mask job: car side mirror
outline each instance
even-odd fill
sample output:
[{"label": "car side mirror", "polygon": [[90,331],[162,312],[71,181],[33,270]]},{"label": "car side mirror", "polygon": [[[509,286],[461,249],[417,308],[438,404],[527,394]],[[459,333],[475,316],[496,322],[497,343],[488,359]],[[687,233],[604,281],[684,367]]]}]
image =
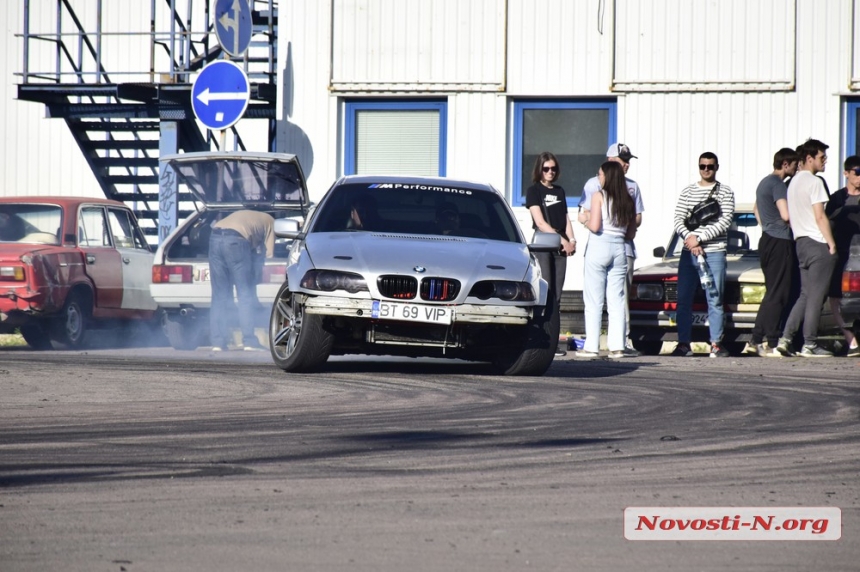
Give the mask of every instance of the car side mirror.
[{"label": "car side mirror", "polygon": [[561,238],[559,234],[554,232],[550,233],[540,231],[536,231],[532,241],[528,247],[531,252],[558,252],[561,248]]},{"label": "car side mirror", "polygon": [[657,258],[662,258],[664,257],[666,252],[665,247],[661,246],[656,248],[653,251],[653,256]]},{"label": "car side mirror", "polygon": [[300,227],[299,222],[293,219],[286,218],[282,219],[276,219],[274,223],[274,234],[280,238],[288,238],[293,239],[297,238],[300,233]]}]

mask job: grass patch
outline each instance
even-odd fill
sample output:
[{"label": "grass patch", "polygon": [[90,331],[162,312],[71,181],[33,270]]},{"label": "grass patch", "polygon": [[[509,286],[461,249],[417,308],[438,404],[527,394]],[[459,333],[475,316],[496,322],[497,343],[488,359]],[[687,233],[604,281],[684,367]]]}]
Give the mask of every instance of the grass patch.
[{"label": "grass patch", "polygon": [[23,338],[18,332],[13,334],[0,334],[0,347],[20,347],[27,346],[27,344]]}]

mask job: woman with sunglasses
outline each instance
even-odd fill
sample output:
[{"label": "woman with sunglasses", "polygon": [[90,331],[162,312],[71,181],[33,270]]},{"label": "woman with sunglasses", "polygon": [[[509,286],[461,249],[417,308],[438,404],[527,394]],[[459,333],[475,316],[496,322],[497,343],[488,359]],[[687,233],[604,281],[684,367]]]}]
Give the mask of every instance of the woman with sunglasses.
[{"label": "woman with sunglasses", "polygon": [[[576,252],[576,242],[568,212],[565,191],[560,185],[556,184],[560,174],[559,164],[553,153],[543,152],[536,159],[532,174],[532,185],[526,190],[526,206],[531,214],[534,229],[544,232],[557,232],[561,238],[561,249],[556,253],[536,253],[535,256],[540,266],[543,277],[548,282],[555,301],[554,311],[559,311],[559,308],[566,271],[567,258]],[[567,352],[560,344],[555,355],[562,356]]]},{"label": "woman with sunglasses", "polygon": [[625,286],[628,264],[625,247],[625,242],[633,239],[637,230],[635,202],[629,193],[622,166],[614,161],[605,161],[598,171],[599,190],[591,197],[591,213],[586,224],[590,232],[585,254],[583,298],[585,305],[585,321],[586,337],[584,349],[576,353],[578,357],[598,357],[604,301],[608,310],[608,327],[607,342],[610,358],[632,357],[636,354],[625,349],[626,341]]}]

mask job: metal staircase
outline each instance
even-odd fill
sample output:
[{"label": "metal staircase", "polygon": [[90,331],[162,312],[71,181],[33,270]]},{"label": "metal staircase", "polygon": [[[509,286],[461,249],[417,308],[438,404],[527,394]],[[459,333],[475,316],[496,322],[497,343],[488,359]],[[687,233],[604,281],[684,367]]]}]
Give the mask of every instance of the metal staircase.
[{"label": "metal staircase", "polygon": [[[23,30],[23,71],[19,74],[18,99],[44,103],[48,117],[64,119],[106,197],[128,203],[136,214],[145,233],[153,240],[158,234],[159,198],[159,152],[192,152],[218,149],[219,140],[208,131],[202,132],[192,111],[190,94],[194,77],[207,63],[226,56],[217,41],[211,0],[129,0],[119,3],[109,0],[25,0]],[[244,117],[267,120],[267,150],[274,150],[276,109],[277,3],[273,0],[251,0],[253,31],[251,44],[240,63],[251,82],[251,100]],[[114,9],[118,3],[141,12],[141,30],[110,30],[102,28],[104,9]],[[183,192],[178,198],[180,220],[188,216],[194,207],[193,198]],[[166,125],[175,125],[175,149],[165,149],[161,133]],[[126,54],[145,49],[133,70],[115,62],[130,61]],[[53,26],[52,31],[33,30],[30,14],[39,14],[40,26]],[[56,9],[54,22],[45,22],[45,8],[52,3]],[[232,132],[238,148],[247,148],[235,126]],[[115,53],[124,47],[127,52],[119,59]]]}]

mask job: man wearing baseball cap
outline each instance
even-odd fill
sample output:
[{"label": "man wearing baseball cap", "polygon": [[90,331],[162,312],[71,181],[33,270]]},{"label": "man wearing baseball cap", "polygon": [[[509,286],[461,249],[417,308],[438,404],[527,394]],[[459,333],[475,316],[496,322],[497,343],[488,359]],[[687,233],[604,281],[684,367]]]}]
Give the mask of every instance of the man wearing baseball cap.
[{"label": "man wearing baseball cap", "polygon": [[[606,155],[607,159],[620,163],[623,169],[628,190],[635,203],[636,213],[636,225],[640,227],[644,208],[638,183],[626,176],[630,166],[630,159],[637,158],[626,144],[618,142],[612,144],[608,149]],[[600,189],[598,177],[594,176],[585,183],[579,205],[578,221],[584,225],[587,224],[590,214],[592,195]],[[632,284],[634,263],[636,256],[636,251],[634,241],[630,240],[625,243],[625,247],[628,263],[628,272],[625,284],[625,298],[627,298],[628,292]],[[627,335],[629,339],[629,300],[626,306]],[[628,341],[626,351],[632,355],[639,355]]]}]

